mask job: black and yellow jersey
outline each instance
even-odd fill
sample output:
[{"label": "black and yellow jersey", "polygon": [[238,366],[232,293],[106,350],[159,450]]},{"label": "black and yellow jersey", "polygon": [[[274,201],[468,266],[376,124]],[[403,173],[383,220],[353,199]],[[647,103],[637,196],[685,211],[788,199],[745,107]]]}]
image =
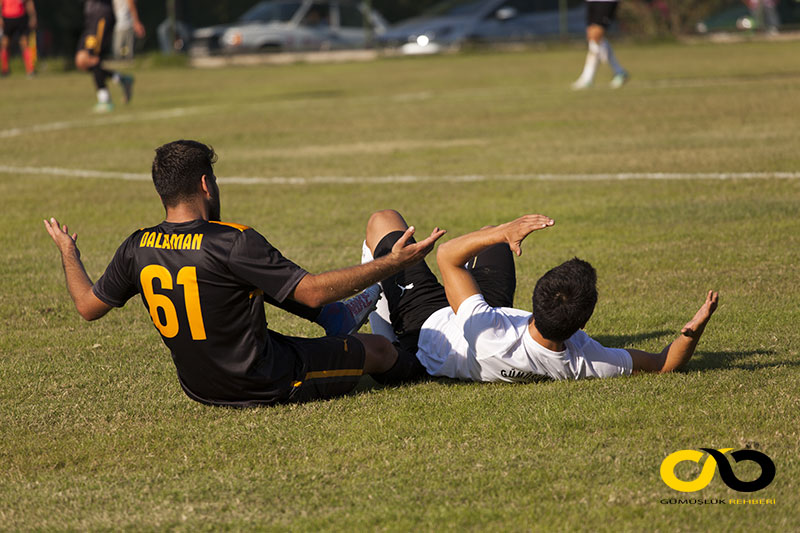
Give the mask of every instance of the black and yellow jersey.
[{"label": "black and yellow jersey", "polygon": [[139,294],[164,342],[171,351],[181,385],[190,397],[204,403],[238,405],[268,403],[283,400],[297,361],[267,328],[264,307],[265,296],[270,302],[284,302],[307,272],[286,258],[257,231],[243,225],[196,220],[184,223],[164,223],[136,231],[122,243],[103,275],[93,287],[94,295],[113,307],[121,307],[135,294]]}]

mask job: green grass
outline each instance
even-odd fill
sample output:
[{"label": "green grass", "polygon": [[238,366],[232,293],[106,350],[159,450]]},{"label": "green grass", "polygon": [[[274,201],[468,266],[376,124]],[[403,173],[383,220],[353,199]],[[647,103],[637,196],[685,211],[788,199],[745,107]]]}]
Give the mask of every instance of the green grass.
[{"label": "green grass", "polygon": [[[800,163],[797,43],[746,43],[733,45],[620,46],[617,53],[634,78],[621,92],[606,89],[607,71],[594,90],[577,94],[567,90],[584,59],[580,48],[504,54],[486,53],[350,64],[196,70],[138,67],[135,101],[106,118],[88,114],[94,99],[88,75],[43,73],[37,80],[3,79],[2,167],[50,167],[147,174],[155,146],[179,138],[196,138],[216,146],[219,177],[419,177],[410,183],[222,184],[223,219],[253,225],[292,259],[314,272],[357,263],[366,220],[373,210],[396,207],[423,233],[438,225],[455,235],[528,212],[542,212],[556,219],[556,227],[530,237],[518,262],[517,306],[529,310],[531,286],[545,270],[577,254],[598,268],[601,299],[587,332],[609,345],[658,350],[673,338],[711,287],[720,290],[721,304],[687,370],[670,375],[578,382],[545,382],[519,386],[438,382],[363,391],[337,400],[243,411],[204,407],[187,399],[179,388],[172,362],[138,300],[90,325],[78,318],[67,295],[56,251],[40,221],[54,215],[80,234],[79,243],[89,275],[97,279],[125,235],[164,216],[148,182],[1,172],[0,193],[5,200],[0,238],[0,530],[296,530],[787,531],[799,529],[800,482],[800,307],[800,183],[797,179],[575,180],[519,179],[535,174],[797,172]],[[685,495],[671,490],[659,479],[659,464],[671,452],[708,446],[761,449],[778,468],[774,483],[751,497],[775,499],[775,505],[663,505],[663,498],[747,498],[726,487],[718,476],[700,493]],[[270,326],[282,332],[319,336],[319,328],[270,308]],[[485,181],[448,182],[442,176],[484,175]],[[745,464],[734,467],[743,480],[759,475]],[[157,118],[179,107],[184,115]]]}]

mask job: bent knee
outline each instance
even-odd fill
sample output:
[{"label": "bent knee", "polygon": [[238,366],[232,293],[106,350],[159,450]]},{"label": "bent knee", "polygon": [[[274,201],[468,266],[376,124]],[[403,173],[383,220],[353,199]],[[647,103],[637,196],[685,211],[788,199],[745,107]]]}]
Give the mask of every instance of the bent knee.
[{"label": "bent knee", "polygon": [[400,213],[393,209],[387,209],[373,212],[367,224],[366,235],[367,246],[373,251],[383,237],[393,231],[405,231],[408,226]]},{"label": "bent knee", "polygon": [[397,356],[397,351],[391,342],[386,338],[380,335],[370,334],[358,334],[354,335],[362,342],[365,350],[365,371],[368,373],[381,373],[390,369],[395,363]]}]

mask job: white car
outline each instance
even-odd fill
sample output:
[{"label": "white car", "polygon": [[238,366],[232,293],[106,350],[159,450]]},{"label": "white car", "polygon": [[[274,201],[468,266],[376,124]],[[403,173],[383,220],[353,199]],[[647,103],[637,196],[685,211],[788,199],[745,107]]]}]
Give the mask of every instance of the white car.
[{"label": "white car", "polygon": [[371,37],[382,34],[387,26],[383,17],[373,10],[369,11],[363,2],[352,0],[271,0],[258,3],[242,15],[236,23],[198,29],[193,32],[190,52],[194,55],[205,55],[219,53],[302,51],[362,48],[367,46]]}]

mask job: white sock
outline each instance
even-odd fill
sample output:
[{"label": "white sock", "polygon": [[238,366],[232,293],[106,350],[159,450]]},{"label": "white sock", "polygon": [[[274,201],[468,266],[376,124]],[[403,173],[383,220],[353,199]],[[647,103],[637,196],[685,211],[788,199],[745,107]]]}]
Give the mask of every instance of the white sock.
[{"label": "white sock", "polygon": [[600,46],[596,43],[590,40],[584,68],[577,82],[578,83],[591,83],[594,79],[600,59]]},{"label": "white sock", "polygon": [[[391,324],[389,307],[385,294],[383,294],[382,298],[378,301],[376,310],[369,314],[369,319],[370,325],[373,333],[384,336],[394,343],[397,339]],[[362,264],[372,261],[374,259],[370,250],[365,240],[362,245]]]},{"label": "white sock", "polygon": [[600,55],[601,61],[610,65],[615,74],[621,74],[625,72],[625,71],[616,58],[612,48],[611,47],[609,42],[605,39],[603,39],[600,44]]},{"label": "white sock", "polygon": [[119,84],[121,80],[120,74],[118,72],[114,71],[111,78],[115,83]]},{"label": "white sock", "polygon": [[104,89],[98,89],[97,92],[97,97],[98,103],[102,103],[103,104],[112,102],[111,101],[110,94],[107,88],[102,88]]}]

